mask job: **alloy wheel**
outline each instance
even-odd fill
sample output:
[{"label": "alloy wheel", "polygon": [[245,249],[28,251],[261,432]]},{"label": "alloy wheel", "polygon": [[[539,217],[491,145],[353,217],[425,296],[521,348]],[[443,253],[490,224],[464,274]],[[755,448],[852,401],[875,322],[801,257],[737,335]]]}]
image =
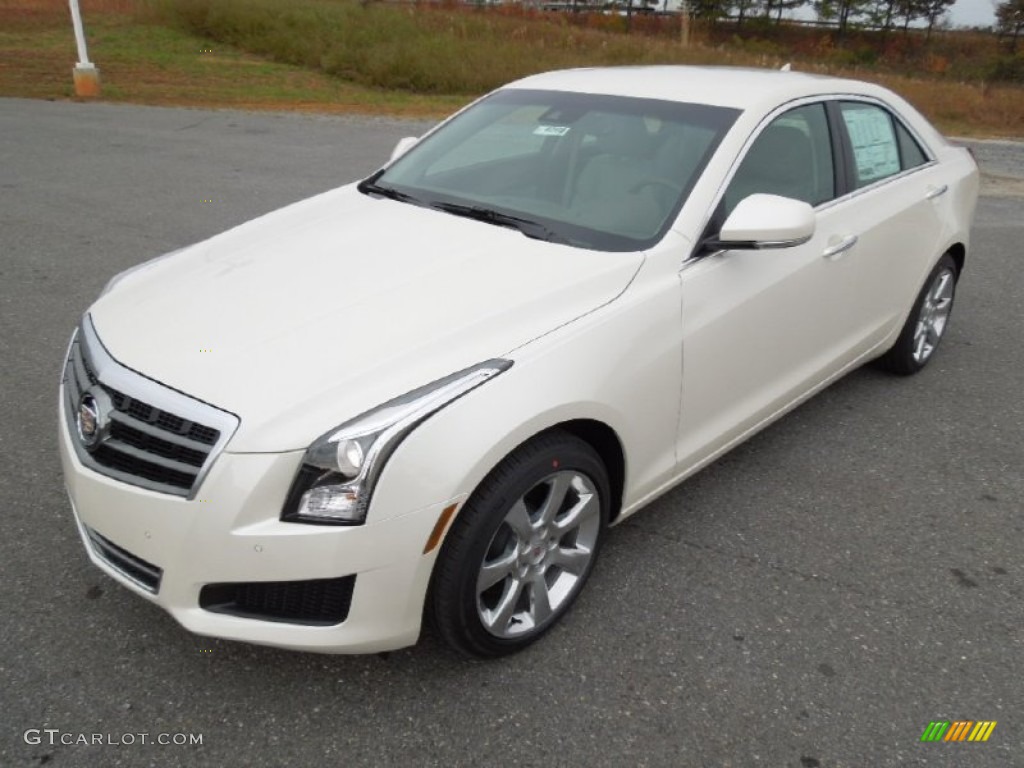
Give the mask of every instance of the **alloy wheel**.
[{"label": "alloy wheel", "polygon": [[913,361],[922,366],[933,354],[946,328],[952,307],[955,281],[955,275],[951,269],[947,268],[938,272],[928,290],[922,303],[915,330],[912,351]]},{"label": "alloy wheel", "polygon": [[515,638],[534,631],[559,614],[571,601],[594,556],[602,522],[600,498],[594,484],[586,475],[574,470],[562,470],[545,477],[511,505],[489,544],[479,569],[476,585],[478,615],[485,629],[494,636],[505,639]]}]

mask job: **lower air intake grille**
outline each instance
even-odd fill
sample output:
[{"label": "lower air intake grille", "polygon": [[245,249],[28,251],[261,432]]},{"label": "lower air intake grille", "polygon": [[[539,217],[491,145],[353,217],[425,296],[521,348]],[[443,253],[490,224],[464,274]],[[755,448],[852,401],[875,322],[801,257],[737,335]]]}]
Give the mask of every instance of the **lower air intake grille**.
[{"label": "lower air intake grille", "polygon": [[199,600],[201,607],[209,611],[256,619],[322,626],[343,623],[348,616],[355,580],[353,575],[339,578],[298,581],[229,583],[209,584],[202,588]]},{"label": "lower air intake grille", "polygon": [[86,532],[93,552],[101,559],[132,582],[146,590],[154,594],[158,593],[162,576],[162,569],[144,560],[133,555],[126,550],[116,545],[92,529],[86,528]]}]

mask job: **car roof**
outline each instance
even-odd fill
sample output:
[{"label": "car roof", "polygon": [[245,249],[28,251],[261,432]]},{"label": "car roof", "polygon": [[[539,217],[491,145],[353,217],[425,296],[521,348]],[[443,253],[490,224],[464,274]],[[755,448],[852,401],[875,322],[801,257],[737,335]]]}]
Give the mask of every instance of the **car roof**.
[{"label": "car roof", "polygon": [[525,78],[506,86],[513,88],[552,90],[657,99],[736,108],[767,110],[786,102],[807,96],[837,94],[858,94],[883,98],[889,95],[888,90],[872,84],[805,72],[719,66],[625,66],[621,67],[574,69],[550,72]]}]

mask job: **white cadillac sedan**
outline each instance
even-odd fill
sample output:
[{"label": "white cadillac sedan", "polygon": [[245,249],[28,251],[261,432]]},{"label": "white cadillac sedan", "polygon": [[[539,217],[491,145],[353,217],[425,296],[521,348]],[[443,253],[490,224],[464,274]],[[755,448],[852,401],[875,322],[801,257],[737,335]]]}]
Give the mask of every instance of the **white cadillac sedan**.
[{"label": "white cadillac sedan", "polygon": [[369,653],[413,644],[426,616],[458,650],[481,657],[508,654],[538,639],[568,611],[592,571],[607,529],[852,369],[872,359],[899,375],[917,372],[937,353],[966,260],[978,186],[978,170],[968,151],[952,146],[900,97],[875,85],[797,73],[713,68],[652,67],[558,71],[521,80],[482,98],[420,139],[402,140],[389,165],[358,184],[340,187],[114,277],[72,336],[60,391],[60,450],[75,518],[90,559],[106,573],[201,634],[310,651]]}]

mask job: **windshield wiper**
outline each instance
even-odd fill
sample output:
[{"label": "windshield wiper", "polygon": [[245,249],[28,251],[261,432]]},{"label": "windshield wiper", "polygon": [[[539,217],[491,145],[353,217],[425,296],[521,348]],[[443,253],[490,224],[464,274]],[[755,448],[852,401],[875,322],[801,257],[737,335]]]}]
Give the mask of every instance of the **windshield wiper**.
[{"label": "windshield wiper", "polygon": [[419,205],[424,205],[423,201],[412,195],[398,190],[392,187],[384,186],[377,184],[376,180],[380,177],[381,173],[377,173],[361,182],[357,185],[357,189],[364,194],[372,194],[403,202],[406,202]]},{"label": "windshield wiper", "polygon": [[569,244],[569,240],[540,222],[526,218],[500,212],[486,207],[451,203],[442,203],[438,202],[431,206],[452,214],[499,226],[515,229],[521,232],[528,237],[563,244]]}]

